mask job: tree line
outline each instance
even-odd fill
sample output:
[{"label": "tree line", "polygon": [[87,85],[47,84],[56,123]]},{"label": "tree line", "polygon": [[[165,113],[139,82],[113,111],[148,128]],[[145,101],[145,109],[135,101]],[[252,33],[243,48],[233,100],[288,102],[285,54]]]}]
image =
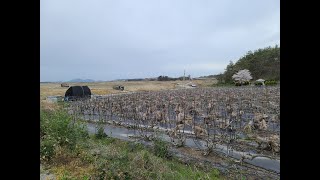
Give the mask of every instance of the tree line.
[{"label": "tree line", "polygon": [[262,79],[268,80],[279,81],[280,79],[280,46],[276,45],[273,47],[268,47],[256,50],[253,52],[248,50],[247,54],[242,57],[235,63],[231,61],[227,66],[224,72],[215,76],[218,79],[219,83],[233,83],[233,79],[232,76],[239,71],[245,69],[249,70],[253,79],[253,80]]}]

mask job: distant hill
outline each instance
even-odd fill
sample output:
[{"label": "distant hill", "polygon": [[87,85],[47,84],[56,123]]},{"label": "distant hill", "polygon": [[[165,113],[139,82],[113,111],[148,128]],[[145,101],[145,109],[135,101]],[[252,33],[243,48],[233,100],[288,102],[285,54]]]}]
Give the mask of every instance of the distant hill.
[{"label": "distant hill", "polygon": [[74,79],[67,82],[71,82],[80,83],[83,82],[96,82],[94,80],[90,79]]}]

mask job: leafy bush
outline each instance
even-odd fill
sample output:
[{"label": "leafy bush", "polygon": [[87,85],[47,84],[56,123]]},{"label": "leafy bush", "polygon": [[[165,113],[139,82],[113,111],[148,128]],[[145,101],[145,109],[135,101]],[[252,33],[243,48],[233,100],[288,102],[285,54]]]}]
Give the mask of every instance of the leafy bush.
[{"label": "leafy bush", "polygon": [[265,80],[265,85],[277,85],[277,81],[273,80],[267,80],[266,82]]},{"label": "leafy bush", "polygon": [[55,153],[55,146],[65,146],[72,150],[74,149],[77,142],[85,139],[89,137],[86,127],[82,124],[78,122],[74,122],[70,116],[63,110],[59,110],[52,112],[47,111],[40,109],[40,139],[41,143],[40,148],[40,155],[41,159],[45,160],[49,160]]},{"label": "leafy bush", "polygon": [[249,81],[246,81],[241,83],[239,82],[235,82],[235,86],[246,86],[250,84]]},{"label": "leafy bush", "polygon": [[97,129],[95,136],[97,139],[101,139],[105,137],[107,137],[107,135],[104,131],[104,127],[102,123],[99,123],[96,129]]},{"label": "leafy bush", "polygon": [[242,85],[249,85],[250,84],[249,81],[245,81]]},{"label": "leafy bush", "polygon": [[155,138],[157,139],[154,139],[154,154],[159,157],[162,158],[168,158],[170,157],[168,149],[168,147],[167,143],[163,141],[159,138]]}]

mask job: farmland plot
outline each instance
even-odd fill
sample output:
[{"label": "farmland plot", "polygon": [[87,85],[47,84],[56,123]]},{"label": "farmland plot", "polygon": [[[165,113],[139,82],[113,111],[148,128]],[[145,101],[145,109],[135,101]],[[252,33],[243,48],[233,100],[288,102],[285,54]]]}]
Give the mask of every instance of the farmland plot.
[{"label": "farmland plot", "polygon": [[[129,94],[113,95],[88,100],[71,102],[69,113],[73,114],[75,120],[79,118],[91,122],[111,123],[129,129],[137,136],[146,139],[151,139],[158,136],[159,132],[163,132],[164,136],[174,145],[179,147],[191,145],[202,150],[204,155],[217,152],[223,152],[227,156],[236,157],[241,163],[250,161],[254,164],[254,158],[267,158],[280,162],[280,86],[273,87],[247,87],[225,88],[206,88],[173,90],[153,92],[140,92]],[[279,168],[268,167],[267,169],[279,172]]]}]

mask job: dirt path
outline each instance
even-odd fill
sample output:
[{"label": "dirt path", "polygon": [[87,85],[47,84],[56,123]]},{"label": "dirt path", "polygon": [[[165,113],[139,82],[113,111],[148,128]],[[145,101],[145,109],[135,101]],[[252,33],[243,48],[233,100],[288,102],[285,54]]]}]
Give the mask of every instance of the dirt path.
[{"label": "dirt path", "polygon": [[56,178],[54,174],[51,174],[47,169],[46,171],[44,167],[41,163],[40,165],[40,180],[56,180]]}]

